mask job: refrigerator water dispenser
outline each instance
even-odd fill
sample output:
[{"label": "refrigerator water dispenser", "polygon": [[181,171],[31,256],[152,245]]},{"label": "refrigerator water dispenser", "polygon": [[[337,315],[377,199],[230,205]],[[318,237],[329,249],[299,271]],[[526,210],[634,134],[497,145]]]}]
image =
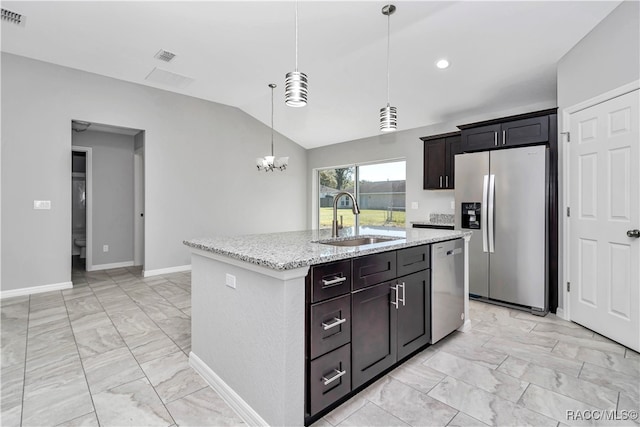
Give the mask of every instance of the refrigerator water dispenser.
[{"label": "refrigerator water dispenser", "polygon": [[461,228],[466,229],[480,229],[481,209],[481,202],[462,202],[461,205]]}]

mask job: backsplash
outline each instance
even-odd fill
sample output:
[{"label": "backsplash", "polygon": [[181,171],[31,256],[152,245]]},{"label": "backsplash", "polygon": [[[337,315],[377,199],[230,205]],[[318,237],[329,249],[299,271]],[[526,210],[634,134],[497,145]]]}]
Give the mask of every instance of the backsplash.
[{"label": "backsplash", "polygon": [[433,223],[434,224],[453,224],[455,221],[455,214],[430,213],[429,218],[429,222]]}]

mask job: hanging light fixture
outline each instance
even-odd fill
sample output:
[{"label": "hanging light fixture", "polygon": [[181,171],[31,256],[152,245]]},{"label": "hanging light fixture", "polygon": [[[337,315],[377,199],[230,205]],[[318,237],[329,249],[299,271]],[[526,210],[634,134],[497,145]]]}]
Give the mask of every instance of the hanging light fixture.
[{"label": "hanging light fixture", "polygon": [[274,138],[273,140],[274,128],[273,122],[274,120],[274,106],[273,102],[274,96],[274,89],[277,85],[272,83],[268,85],[271,89],[271,155],[263,158],[257,158],[256,162],[258,170],[267,172],[272,171],[276,169],[283,171],[287,168],[288,164],[289,157],[275,158],[274,153]]},{"label": "hanging light fixture", "polygon": [[285,83],[285,104],[292,107],[302,107],[307,104],[308,86],[307,74],[298,71],[298,1],[296,0],[295,5],[295,70],[286,74]]},{"label": "hanging light fixture", "polygon": [[389,100],[389,68],[390,46],[390,16],[395,12],[396,8],[393,4],[387,4],[382,9],[382,14],[387,16],[388,20],[388,29],[387,52],[387,105],[380,109],[380,129],[383,133],[397,130],[397,111],[396,107],[391,106]]}]

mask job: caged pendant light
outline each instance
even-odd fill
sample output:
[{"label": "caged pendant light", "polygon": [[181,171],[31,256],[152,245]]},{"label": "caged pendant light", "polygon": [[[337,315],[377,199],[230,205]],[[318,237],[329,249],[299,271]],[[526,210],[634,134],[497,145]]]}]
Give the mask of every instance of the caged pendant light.
[{"label": "caged pendant light", "polygon": [[295,5],[295,70],[286,74],[285,83],[285,104],[292,107],[302,107],[307,104],[308,86],[307,74],[298,71],[298,1],[296,0]]},{"label": "caged pendant light", "polygon": [[282,157],[276,159],[274,155],[274,140],[273,136],[274,132],[274,106],[273,102],[274,96],[274,90],[277,86],[272,83],[268,85],[271,89],[271,155],[263,158],[257,158],[256,161],[257,169],[260,171],[264,171],[266,172],[273,171],[276,169],[283,171],[287,168],[288,164],[289,157]]},{"label": "caged pendant light", "polygon": [[390,16],[395,12],[396,8],[393,4],[387,4],[382,9],[382,14],[387,16],[388,20],[387,54],[387,105],[380,109],[380,129],[383,133],[397,130],[397,111],[396,107],[391,106],[389,100],[389,68],[390,46]]}]

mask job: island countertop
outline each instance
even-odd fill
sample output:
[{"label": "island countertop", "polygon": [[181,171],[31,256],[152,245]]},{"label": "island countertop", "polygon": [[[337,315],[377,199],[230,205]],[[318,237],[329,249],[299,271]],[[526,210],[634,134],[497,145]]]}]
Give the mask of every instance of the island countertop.
[{"label": "island countertop", "polygon": [[[312,230],[235,236],[222,236],[184,240],[184,244],[192,248],[217,254],[280,271],[287,270],[360,256],[470,236],[472,231],[430,229],[379,227],[360,227],[357,231],[353,226],[340,230],[340,238],[331,239],[331,229]],[[320,243],[329,240],[345,240],[355,236],[370,237],[395,237],[395,240],[361,246],[349,247],[334,246]]]}]

